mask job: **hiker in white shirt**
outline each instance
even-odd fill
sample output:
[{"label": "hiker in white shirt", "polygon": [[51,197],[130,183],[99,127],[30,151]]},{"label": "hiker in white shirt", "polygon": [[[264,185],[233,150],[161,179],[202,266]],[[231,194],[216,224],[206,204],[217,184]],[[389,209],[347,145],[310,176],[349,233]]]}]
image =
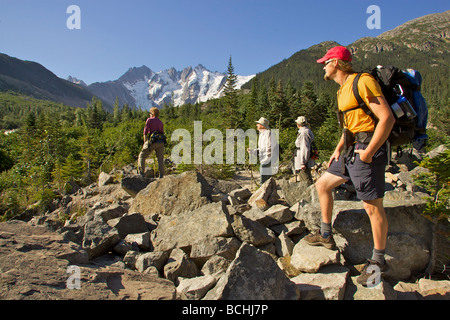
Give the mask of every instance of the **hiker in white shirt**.
[{"label": "hiker in white shirt", "polygon": [[260,132],[258,142],[258,149],[252,149],[248,148],[247,151],[250,153],[258,153],[260,162],[260,181],[261,185],[266,181],[272,176],[271,172],[272,152],[271,137],[271,133],[269,125],[269,120],[262,117],[256,122],[257,130]]},{"label": "hiker in white shirt", "polygon": [[307,119],[303,116],[299,116],[296,121],[297,127],[299,128],[297,138],[295,142],[296,150],[294,154],[294,167],[296,176],[296,180],[309,182],[309,184],[313,184],[311,173],[311,168],[315,165],[315,161],[311,157],[311,145],[314,140],[314,135],[308,126]]}]

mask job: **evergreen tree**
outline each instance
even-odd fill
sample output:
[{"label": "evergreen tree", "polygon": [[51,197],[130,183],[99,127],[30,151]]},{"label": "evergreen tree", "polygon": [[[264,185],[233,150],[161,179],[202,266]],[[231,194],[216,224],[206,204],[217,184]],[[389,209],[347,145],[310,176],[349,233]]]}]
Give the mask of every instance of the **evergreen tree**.
[{"label": "evergreen tree", "polygon": [[102,106],[101,101],[97,100],[99,99],[93,96],[92,101],[92,102],[87,104],[87,110],[86,108],[87,116],[87,122],[86,124],[88,128],[93,129],[101,129],[102,121]]},{"label": "evergreen tree", "polygon": [[259,84],[257,80],[252,82],[252,85],[250,93],[247,98],[245,102],[246,103],[245,118],[245,127],[248,128],[253,128],[254,124],[254,122],[253,118],[257,115],[261,113],[261,111],[259,107],[258,100]]},{"label": "evergreen tree", "polygon": [[26,131],[28,135],[32,135],[35,132],[36,128],[36,117],[34,113],[33,112],[29,112],[25,118],[24,124],[25,126],[25,131]]},{"label": "evergreen tree", "polygon": [[297,91],[293,86],[291,80],[288,81],[285,91],[286,93],[286,100],[291,118],[290,120],[295,121],[301,114],[301,103],[300,98],[297,93]]},{"label": "evergreen tree", "polygon": [[236,129],[240,127],[242,118],[239,111],[237,92],[236,87],[237,77],[234,73],[234,68],[232,64],[232,57],[230,56],[228,67],[228,73],[226,83],[224,89],[224,111],[225,111],[223,119],[225,128]]},{"label": "evergreen tree", "polygon": [[128,104],[124,104],[124,106],[122,108],[121,117],[121,121],[127,121],[132,119],[132,111]]},{"label": "evergreen tree", "polygon": [[269,100],[271,109],[270,110],[270,121],[272,127],[281,129],[286,128],[292,125],[288,107],[282,81],[280,79],[275,87],[275,82],[271,80],[269,87]]},{"label": "evergreen tree", "polygon": [[300,110],[301,112],[301,116],[305,116],[307,118],[308,122],[312,128],[316,127],[320,127],[324,119],[323,114],[320,113],[317,107],[317,100],[318,98],[311,81],[306,81],[303,86],[301,93],[301,106]]},{"label": "evergreen tree", "polygon": [[255,120],[255,121],[259,119],[259,117],[262,117],[269,118],[270,110],[270,105],[268,95],[268,91],[266,86],[263,81],[261,81],[259,86],[258,97],[258,104],[257,111],[258,113],[254,116]]},{"label": "evergreen tree", "polygon": [[83,161],[79,160],[77,160],[73,154],[70,154],[65,161],[61,168],[61,178],[62,178],[67,181],[77,181],[82,177],[84,169],[84,165]]},{"label": "evergreen tree", "polygon": [[116,97],[113,109],[113,119],[114,125],[117,125],[121,120],[121,116],[119,104],[119,100],[118,97]]}]

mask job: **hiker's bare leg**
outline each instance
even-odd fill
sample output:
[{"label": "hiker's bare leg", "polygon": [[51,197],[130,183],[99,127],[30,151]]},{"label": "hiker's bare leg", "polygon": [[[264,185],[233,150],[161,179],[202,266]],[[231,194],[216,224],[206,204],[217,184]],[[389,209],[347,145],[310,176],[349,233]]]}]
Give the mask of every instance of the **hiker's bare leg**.
[{"label": "hiker's bare leg", "polygon": [[374,248],[378,250],[385,250],[386,246],[387,237],[388,229],[388,222],[384,208],[383,203],[383,197],[375,200],[367,200],[363,201],[364,208],[368,214],[371,224],[374,244]]},{"label": "hiker's bare leg", "polygon": [[331,223],[332,215],[332,211],[334,202],[333,201],[332,190],[336,187],[348,181],[345,179],[327,172],[316,182],[316,188],[318,195],[319,200],[322,214],[322,222],[327,223]]}]

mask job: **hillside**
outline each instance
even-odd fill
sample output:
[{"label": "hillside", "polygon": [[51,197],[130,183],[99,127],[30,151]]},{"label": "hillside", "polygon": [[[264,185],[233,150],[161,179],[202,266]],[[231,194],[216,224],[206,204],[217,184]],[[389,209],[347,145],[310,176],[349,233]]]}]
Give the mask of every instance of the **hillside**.
[{"label": "hillside", "polygon": [[[450,11],[429,15],[410,21],[390,31],[386,32],[375,38],[371,37],[362,38],[347,46],[353,53],[355,70],[368,71],[379,64],[388,65],[395,65],[401,68],[413,68],[420,71],[424,80],[422,88],[424,94],[427,99],[435,104],[443,104],[447,101],[449,90],[448,76],[449,72],[450,30]],[[321,66],[316,63],[317,59],[325,54],[328,49],[339,44],[333,41],[326,41],[296,53],[289,58],[256,75],[259,80],[263,79],[267,83],[272,77],[277,81],[281,80],[285,82],[290,81],[294,87],[300,87],[307,81],[312,81],[317,91],[327,93],[334,97],[336,90],[335,84],[323,81],[323,71]],[[243,86],[248,89],[252,87],[250,82]]]},{"label": "hillside", "polygon": [[24,61],[4,54],[0,54],[0,92],[4,92],[11,91],[43,100],[48,100],[63,103],[70,106],[77,107],[86,107],[87,103],[92,100],[93,94],[80,86],[59,78],[54,74],[43,66],[38,63],[29,61]]}]

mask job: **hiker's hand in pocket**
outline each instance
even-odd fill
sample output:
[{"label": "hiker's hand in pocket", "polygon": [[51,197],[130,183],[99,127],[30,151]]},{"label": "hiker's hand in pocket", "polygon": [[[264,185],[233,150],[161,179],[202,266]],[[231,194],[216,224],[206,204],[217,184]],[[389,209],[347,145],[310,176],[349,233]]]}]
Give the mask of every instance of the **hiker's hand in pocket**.
[{"label": "hiker's hand in pocket", "polygon": [[369,164],[372,163],[373,157],[372,155],[365,150],[354,150],[355,153],[360,155],[360,159],[361,161]]}]

